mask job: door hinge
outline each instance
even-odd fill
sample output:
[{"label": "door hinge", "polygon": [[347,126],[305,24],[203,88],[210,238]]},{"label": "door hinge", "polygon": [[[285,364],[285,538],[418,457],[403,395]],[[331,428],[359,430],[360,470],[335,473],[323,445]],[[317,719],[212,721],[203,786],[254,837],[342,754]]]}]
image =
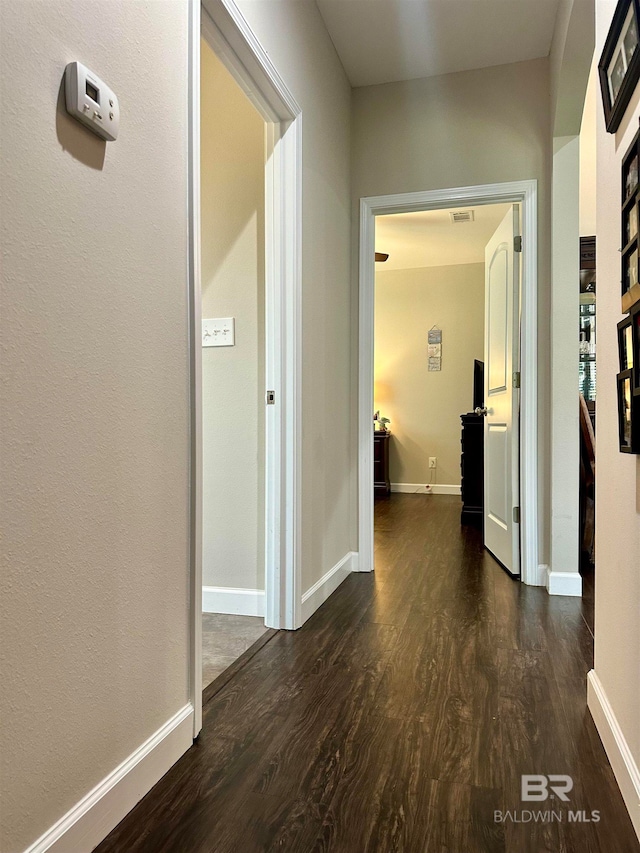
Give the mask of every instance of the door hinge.
[{"label": "door hinge", "polygon": [[519,524],[520,522],[520,507],[518,506],[513,508],[513,519],[514,523]]},{"label": "door hinge", "polygon": [[515,236],[514,239],[514,251],[518,253],[522,252],[522,236]]},{"label": "door hinge", "polygon": [[269,405],[275,405],[275,391],[271,390],[270,390],[266,392],[266,404]]},{"label": "door hinge", "polygon": [[515,371],[514,373],[513,371],[512,384],[513,388],[519,389],[521,386],[521,375],[520,371]]}]

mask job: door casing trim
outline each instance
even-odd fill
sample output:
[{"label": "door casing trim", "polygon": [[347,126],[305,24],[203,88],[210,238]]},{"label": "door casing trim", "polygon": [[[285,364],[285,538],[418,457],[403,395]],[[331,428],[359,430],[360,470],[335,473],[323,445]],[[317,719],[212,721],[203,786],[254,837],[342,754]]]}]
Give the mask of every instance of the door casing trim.
[{"label": "door casing trim", "polygon": [[374,567],[373,431],[372,427],[374,370],[375,216],[476,205],[515,203],[521,204],[523,248],[522,254],[520,371],[521,375],[519,450],[520,454],[520,524],[521,580],[528,585],[542,585],[538,563],[539,545],[538,481],[538,401],[537,338],[538,318],[537,299],[538,247],[537,180],[520,181],[360,198],[358,385],[358,529],[359,571],[372,571]]}]

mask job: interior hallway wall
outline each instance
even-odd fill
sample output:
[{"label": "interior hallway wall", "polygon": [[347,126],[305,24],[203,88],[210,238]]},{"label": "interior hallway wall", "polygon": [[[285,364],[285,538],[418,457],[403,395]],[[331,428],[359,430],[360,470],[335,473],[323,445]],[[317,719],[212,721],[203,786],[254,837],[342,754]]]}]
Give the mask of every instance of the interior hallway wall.
[{"label": "interior hallway wall", "polygon": [[551,593],[582,595],[582,580],[579,574],[580,551],[579,536],[579,392],[578,384],[579,366],[578,322],[579,308],[579,136],[554,137],[552,192],[552,277],[550,327],[551,383],[551,448],[551,542],[547,588]]},{"label": "interior hallway wall", "polygon": [[303,587],[305,591],[342,560],[356,544],[355,500],[357,461],[350,439],[351,420],[350,231],[350,168],[351,88],[315,3],[292,0],[239,0],[238,5],[302,109],[302,328],[302,426],[304,441],[302,452],[302,538],[300,560]]},{"label": "interior hallway wall", "polygon": [[[358,226],[360,197],[533,179],[538,180],[539,229],[538,274],[539,350],[538,365],[539,421],[539,462],[540,562],[547,562],[550,542],[549,515],[549,398],[550,220],[551,129],[550,123],[549,64],[547,58],[422,79],[358,88],[353,91],[352,183],[354,236]],[[357,318],[354,322],[354,355],[357,351]],[[357,272],[354,276],[354,302],[357,306]],[[354,378],[354,402],[358,387]],[[354,432],[354,448],[358,443]]]},{"label": "interior hallway wall", "polygon": [[265,122],[205,40],[201,38],[201,253],[203,318],[234,317],[236,338],[234,347],[202,347],[203,410],[203,586],[264,589],[264,245]]},{"label": "interior hallway wall", "polygon": [[580,205],[579,220],[580,236],[593,236],[596,232],[596,148],[597,126],[597,111],[601,108],[599,102],[599,83],[597,67],[597,60],[595,56],[589,78],[579,140],[579,151],[580,163],[579,167],[580,195]]},{"label": "interior hallway wall", "polygon": [[[391,419],[390,460],[391,483],[460,485],[461,426],[460,415],[473,410],[473,359],[484,360],[484,263],[476,263],[402,270],[376,270],[375,291],[375,408]],[[435,323],[443,330],[442,371],[428,372],[427,332]],[[437,457],[437,470],[428,469],[429,456]]]},{"label": "interior hallway wall", "polygon": [[[596,508],[595,643],[595,674],[600,683],[603,695],[590,694],[590,704],[637,833],[640,838],[640,792],[637,780],[640,776],[640,534],[640,456],[619,452],[616,375],[620,371],[616,325],[622,318],[620,300],[620,242],[621,160],[637,131],[640,117],[640,90],[638,86],[615,134],[606,133],[600,93],[597,111],[597,220],[596,224],[598,283],[597,312],[598,334],[597,359]],[[600,56],[616,4],[613,0],[598,0],[596,7],[596,56]],[[610,724],[611,717],[616,721],[626,745],[626,755],[617,747]],[[609,722],[602,715],[603,701],[609,706]]]},{"label": "interior hallway wall", "polygon": [[547,587],[550,593],[581,595],[582,583],[579,573],[579,403],[576,385],[579,358],[577,336],[568,334],[568,329],[574,328],[579,311],[578,281],[579,277],[580,197],[580,146],[579,137],[594,43],[594,0],[559,0],[550,54],[551,100],[551,126],[553,150],[551,232],[551,298],[549,351],[550,355],[550,403],[549,412],[550,434],[551,541],[548,556]]},{"label": "interior hallway wall", "polygon": [[[74,0],[15,2],[0,2],[2,270],[2,614],[0,849],[12,853],[24,850],[188,703],[189,583],[189,385],[187,259],[187,129],[188,5],[180,0],[149,4],[124,0],[88,4]],[[66,114],[61,83],[67,62],[81,60],[103,78],[120,97],[120,138],[107,144]]]}]

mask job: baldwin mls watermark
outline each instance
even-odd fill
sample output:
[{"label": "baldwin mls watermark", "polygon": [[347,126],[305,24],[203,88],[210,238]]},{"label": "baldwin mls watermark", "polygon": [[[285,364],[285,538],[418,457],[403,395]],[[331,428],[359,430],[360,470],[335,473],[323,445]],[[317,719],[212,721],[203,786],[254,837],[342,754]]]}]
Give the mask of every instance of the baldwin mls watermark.
[{"label": "baldwin mls watermark", "polygon": [[[597,810],[588,811],[581,809],[530,808],[517,810],[494,810],[494,823],[564,823],[599,823],[601,813]],[[551,800],[562,803],[571,803],[569,795],[573,788],[573,781],[570,776],[561,774],[542,775],[541,773],[521,776],[521,801],[542,803]]]}]

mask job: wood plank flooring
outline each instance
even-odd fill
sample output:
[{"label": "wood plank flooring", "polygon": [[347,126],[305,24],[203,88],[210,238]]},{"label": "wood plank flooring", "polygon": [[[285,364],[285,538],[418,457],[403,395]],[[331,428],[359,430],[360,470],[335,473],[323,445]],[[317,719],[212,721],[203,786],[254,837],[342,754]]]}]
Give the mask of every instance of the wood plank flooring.
[{"label": "wood plank flooring", "polygon": [[[638,853],[640,848],[586,705],[585,677],[592,664],[591,602],[557,597],[512,581],[482,548],[479,532],[459,525],[460,502],[455,497],[395,495],[376,506],[376,573],[351,575],[304,627],[295,633],[277,632],[205,705],[203,730],[196,744],[102,843],[97,853],[321,853],[579,853]],[[575,783],[568,802],[521,803],[520,775],[569,774]],[[495,822],[495,811],[522,812],[522,808],[558,811],[563,821],[536,823]],[[600,813],[599,823],[568,822],[568,809]]]}]

